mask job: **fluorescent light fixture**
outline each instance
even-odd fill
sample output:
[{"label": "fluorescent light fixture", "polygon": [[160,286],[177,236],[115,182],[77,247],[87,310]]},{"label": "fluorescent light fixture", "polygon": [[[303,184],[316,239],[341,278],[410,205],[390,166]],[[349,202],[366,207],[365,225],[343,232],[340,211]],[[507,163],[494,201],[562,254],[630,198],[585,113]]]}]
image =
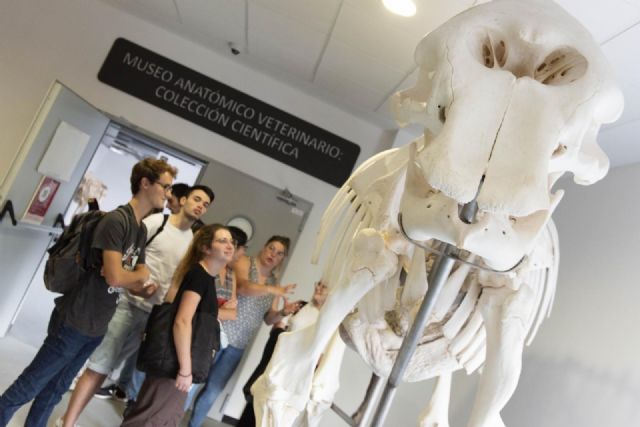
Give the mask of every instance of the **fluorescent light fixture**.
[{"label": "fluorescent light fixture", "polygon": [[112,145],[109,147],[110,151],[111,151],[120,155],[125,155],[125,153],[123,149],[114,145]]},{"label": "fluorescent light fixture", "polygon": [[410,17],[415,15],[416,11],[416,6],[414,0],[381,0],[386,8],[393,13],[405,17]]}]

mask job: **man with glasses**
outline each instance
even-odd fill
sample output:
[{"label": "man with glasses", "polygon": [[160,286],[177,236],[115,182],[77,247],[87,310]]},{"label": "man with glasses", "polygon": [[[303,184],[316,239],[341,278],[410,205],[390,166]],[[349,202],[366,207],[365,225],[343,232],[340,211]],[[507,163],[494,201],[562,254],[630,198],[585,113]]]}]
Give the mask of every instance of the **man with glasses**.
[{"label": "man with glasses", "polygon": [[96,227],[91,240],[91,256],[95,258],[99,267],[87,272],[86,280],[56,299],[48,327],[48,334],[43,344],[30,364],[0,398],[0,425],[6,426],[17,409],[33,399],[25,424],[31,427],[45,427],[52,411],[87,358],[102,340],[115,309],[119,293],[124,289],[144,295],[153,293],[154,287],[145,287],[149,274],[145,261],[146,226],[140,221],[154,209],[162,208],[165,202],[165,186],[170,186],[177,171],[163,160],[147,158],[137,163],[133,168],[130,179],[133,197],[127,204],[105,214]]},{"label": "man with glasses", "polygon": [[[162,213],[150,215],[143,221],[147,228],[149,238],[146,250],[147,263],[150,273],[149,280],[146,285],[156,287],[158,291],[144,299],[129,292],[123,293],[103,341],[90,357],[85,371],[76,385],[63,419],[65,426],[74,426],[80,414],[103,381],[119,365],[133,356],[131,369],[149,316],[154,305],[162,303],[171,285],[171,279],[176,267],[186,251],[193,237],[192,226],[194,222],[204,215],[214,198],[214,192],[207,186],[197,185],[190,188],[186,196],[181,197],[179,213],[171,214],[166,220]],[[137,389],[135,380],[131,387],[127,387],[128,397],[135,400]],[[171,187],[159,182],[164,192],[168,192]],[[120,384],[126,386],[127,378],[120,378]]]}]

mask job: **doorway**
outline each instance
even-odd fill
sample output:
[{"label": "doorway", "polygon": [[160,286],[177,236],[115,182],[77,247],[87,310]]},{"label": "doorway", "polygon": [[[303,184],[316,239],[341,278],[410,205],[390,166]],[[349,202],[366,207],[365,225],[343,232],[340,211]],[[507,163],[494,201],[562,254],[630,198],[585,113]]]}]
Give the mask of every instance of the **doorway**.
[{"label": "doorway", "polygon": [[207,163],[190,155],[171,148],[160,142],[117,123],[110,122],[86,171],[65,213],[65,224],[69,223],[74,215],[87,211],[87,198],[95,198],[98,202],[100,209],[106,211],[112,210],[130,198],[131,194],[128,184],[123,178],[130,175],[132,167],[139,161],[147,157],[156,158],[162,158],[178,169],[178,176],[176,182],[184,183],[190,186],[194,185]]}]

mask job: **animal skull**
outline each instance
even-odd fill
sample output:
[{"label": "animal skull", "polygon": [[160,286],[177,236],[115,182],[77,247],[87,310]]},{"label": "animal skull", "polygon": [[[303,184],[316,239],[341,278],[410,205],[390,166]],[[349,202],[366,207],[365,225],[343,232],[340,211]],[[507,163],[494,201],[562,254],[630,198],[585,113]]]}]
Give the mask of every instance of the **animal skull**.
[{"label": "animal skull", "polygon": [[[590,184],[602,178],[608,170],[608,159],[598,146],[595,137],[602,123],[614,121],[622,112],[623,101],[607,62],[593,38],[578,22],[553,2],[545,0],[524,1],[496,0],[459,14],[423,39],[416,49],[416,60],[420,68],[418,82],[414,88],[397,93],[392,102],[398,124],[420,123],[425,126],[425,141],[414,162],[414,189],[408,188],[402,203],[403,221],[409,236],[417,240],[439,239],[480,255],[488,265],[500,269],[508,269],[528,252],[562,196],[562,190],[552,194],[551,188],[565,171],[573,172],[576,183]],[[466,225],[459,219],[458,206],[474,199],[478,202],[479,214],[475,223]]]}]

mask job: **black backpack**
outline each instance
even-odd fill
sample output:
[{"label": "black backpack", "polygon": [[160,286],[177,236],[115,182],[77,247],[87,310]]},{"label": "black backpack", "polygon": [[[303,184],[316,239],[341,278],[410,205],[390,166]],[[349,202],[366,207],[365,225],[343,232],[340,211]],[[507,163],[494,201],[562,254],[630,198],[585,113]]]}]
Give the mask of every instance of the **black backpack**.
[{"label": "black backpack", "polygon": [[55,244],[47,250],[49,257],[46,262],[43,276],[45,287],[50,291],[64,294],[76,288],[79,284],[84,282],[88,273],[101,267],[102,261],[99,251],[92,251],[91,247],[96,226],[106,213],[99,210],[92,210],[74,216],[71,223],[65,229]]},{"label": "black backpack", "polygon": [[[173,302],[154,306],[148,319],[143,338],[138,351],[137,368],[151,376],[175,378],[180,368],[174,341],[173,326],[181,298],[179,294]],[[206,382],[216,351],[220,349],[220,324],[214,314],[206,311],[196,311],[192,319],[192,340],[191,344],[192,376],[193,383],[197,384]]]},{"label": "black backpack", "polygon": [[163,220],[160,226],[157,230],[146,242],[145,246],[148,247],[153,240],[163,231],[166,224],[168,220],[169,216],[168,214],[164,214],[163,216]]}]

